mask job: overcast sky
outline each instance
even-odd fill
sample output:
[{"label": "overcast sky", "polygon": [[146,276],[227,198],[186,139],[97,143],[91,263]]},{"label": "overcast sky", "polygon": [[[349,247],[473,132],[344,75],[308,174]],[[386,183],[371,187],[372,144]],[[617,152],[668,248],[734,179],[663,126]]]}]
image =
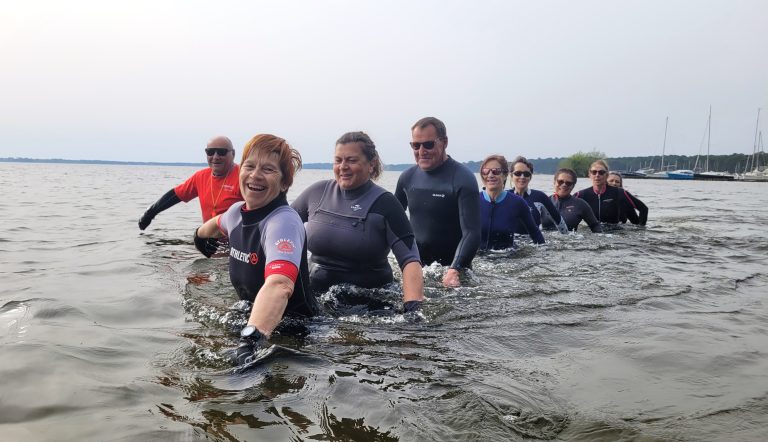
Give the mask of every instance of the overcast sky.
[{"label": "overcast sky", "polygon": [[701,149],[710,104],[712,108],[711,153],[752,152],[757,108],[763,108],[760,127],[768,130],[768,0],[687,1],[366,1],[59,1],[1,1],[0,28],[0,157],[203,162],[206,140],[217,134],[229,135],[238,151],[251,136],[265,132],[282,136],[300,150],[306,162],[330,162],[335,141],[344,131],[365,130],[375,140],[385,164],[413,162],[409,147],[411,125],[422,116],[437,116],[447,124],[450,154],[461,161],[479,160],[489,153],[522,154],[532,158],[560,156],[596,149],[610,156],[659,155],[662,147],[665,116],[670,116],[666,153],[694,155]]}]

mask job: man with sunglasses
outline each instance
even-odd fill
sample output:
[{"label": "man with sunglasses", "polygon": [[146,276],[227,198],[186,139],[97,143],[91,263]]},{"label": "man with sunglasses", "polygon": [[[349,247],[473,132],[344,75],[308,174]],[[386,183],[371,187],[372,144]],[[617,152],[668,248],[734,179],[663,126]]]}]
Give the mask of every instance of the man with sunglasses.
[{"label": "man with sunglasses", "polygon": [[217,136],[209,141],[205,150],[209,167],[198,171],[183,183],[165,193],[159,200],[149,207],[140,219],[138,223],[140,229],[145,231],[156,215],[182,201],[187,202],[197,197],[199,198],[203,221],[204,222],[224,212],[234,203],[242,200],[239,184],[239,166],[233,162],[235,153],[231,140],[224,136]]},{"label": "man with sunglasses", "polygon": [[435,261],[449,267],[441,280],[445,287],[460,287],[459,272],[470,267],[480,243],[479,188],[474,174],[465,166],[452,159],[446,152],[448,141],[446,129],[443,122],[433,116],[419,119],[412,127],[412,147],[416,164],[402,173],[397,184],[395,194],[404,209],[408,209],[422,263],[428,265]]}]

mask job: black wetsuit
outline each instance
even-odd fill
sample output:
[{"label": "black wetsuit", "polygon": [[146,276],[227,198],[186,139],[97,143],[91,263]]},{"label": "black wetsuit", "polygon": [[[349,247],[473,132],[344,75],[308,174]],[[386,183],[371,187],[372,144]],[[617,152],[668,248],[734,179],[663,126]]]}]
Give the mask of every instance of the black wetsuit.
[{"label": "black wetsuit", "polygon": [[[646,225],[649,210],[647,206],[640,200],[629,192],[624,190],[625,195],[627,196],[634,209],[639,213],[639,225]],[[621,218],[621,223],[626,223],[628,217],[623,215]]]},{"label": "black wetsuit", "polygon": [[244,210],[244,202],[233,204],[219,219],[219,228],[228,235],[230,246],[229,272],[231,281],[240,299],[253,301],[266,280],[265,269],[267,265],[279,261],[292,263],[300,270],[294,284],[294,290],[286,308],[286,314],[309,316],[317,314],[319,307],[309,288],[309,278],[304,227],[297,214],[288,205],[284,193],[264,207],[248,211]]},{"label": "black wetsuit", "polygon": [[[592,232],[598,233],[602,233],[602,229],[600,224],[589,205],[585,200],[572,196],[562,199],[558,198],[557,195],[553,195],[549,198],[553,204],[559,211],[569,230],[576,231],[582,219],[589,226]],[[542,225],[545,230],[556,230],[557,228],[551,217],[546,213],[542,218]]]},{"label": "black wetsuit", "polygon": [[367,288],[380,287],[393,281],[392,269],[387,257],[391,248],[401,269],[411,262],[421,262],[411,226],[402,207],[391,193],[370,181],[354,190],[343,191],[334,180],[318,182],[307,188],[292,204],[306,226],[311,267],[310,276],[311,285],[315,293],[322,293],[333,284],[348,283]]},{"label": "black wetsuit", "polygon": [[467,167],[449,157],[442,165],[432,171],[425,171],[417,166],[413,166],[402,173],[398,180],[395,195],[404,208],[408,209],[422,262],[427,265],[434,261],[455,269],[469,268],[480,243],[479,190],[475,176]]},{"label": "black wetsuit", "polygon": [[640,221],[629,199],[625,194],[622,188],[609,186],[605,186],[604,192],[599,194],[591,187],[582,190],[573,195],[586,201],[599,221],[603,223],[614,224],[618,224],[621,220],[624,217],[634,224],[639,224]]},{"label": "black wetsuit", "polygon": [[[523,199],[524,199],[530,208],[536,226],[540,225],[542,221],[542,214],[547,213],[554,220],[558,230],[562,233],[567,233],[567,227],[561,220],[561,215],[544,192],[528,188],[523,194],[518,194],[515,189],[509,190]],[[521,234],[529,234],[527,228],[523,225],[518,225],[516,233]]]},{"label": "black wetsuit", "polygon": [[514,247],[514,235],[520,221],[525,225],[534,243],[541,244],[545,242],[542,234],[534,220],[528,205],[523,199],[509,191],[504,190],[493,202],[486,191],[480,191],[480,212],[482,228],[480,250],[499,250]]}]

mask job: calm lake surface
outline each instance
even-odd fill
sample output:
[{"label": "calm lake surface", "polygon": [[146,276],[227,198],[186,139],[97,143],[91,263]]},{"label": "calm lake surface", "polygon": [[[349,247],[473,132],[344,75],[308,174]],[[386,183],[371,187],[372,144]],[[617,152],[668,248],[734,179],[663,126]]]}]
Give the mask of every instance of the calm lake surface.
[{"label": "calm lake surface", "polygon": [[[475,259],[474,272],[460,290],[439,287],[440,266],[426,268],[426,321],[410,323],[388,306],[399,307],[396,289],[359,294],[382,299],[383,308],[342,310],[312,320],[302,336],[274,336],[279,349],[253,370],[233,375],[222,353],[237,342],[231,330],[239,329],[246,317],[233,307],[237,298],[229,283],[226,258],[205,259],[192,245],[192,232],[201,223],[197,201],[176,206],[158,216],[143,234],[135,222],[151,202],[193,173],[195,168],[0,163],[2,230],[0,234],[0,440],[70,440],[125,441],[182,440],[497,441],[534,440],[599,441],[752,441],[765,440],[768,424],[768,186],[762,183],[626,180],[627,189],[650,206],[648,227],[601,235],[544,233],[548,244],[537,247],[524,240],[516,254],[497,254]],[[298,175],[288,200],[314,181],[331,177],[331,171],[305,170]],[[534,176],[533,187],[551,193],[551,176]],[[380,183],[393,191],[399,173],[386,172]],[[588,179],[579,179],[578,190],[588,186]],[[323,300],[334,305],[333,291]]]}]

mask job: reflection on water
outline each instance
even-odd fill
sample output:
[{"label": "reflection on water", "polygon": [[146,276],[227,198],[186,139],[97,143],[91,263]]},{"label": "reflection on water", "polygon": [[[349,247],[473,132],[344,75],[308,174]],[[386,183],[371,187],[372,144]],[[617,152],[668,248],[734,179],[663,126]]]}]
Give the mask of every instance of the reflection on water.
[{"label": "reflection on water", "polygon": [[[245,372],[232,371],[227,355],[247,317],[249,305],[238,301],[230,285],[226,257],[203,259],[192,246],[191,231],[200,222],[196,204],[179,205],[158,216],[147,231],[139,233],[135,221],[149,202],[189,175],[192,169],[107,166],[16,165],[12,173],[30,192],[10,195],[0,203],[11,228],[0,236],[0,256],[4,283],[0,291],[0,375],[5,380],[0,401],[0,421],[8,438],[38,440],[438,440],[761,440],[768,421],[768,310],[765,303],[768,199],[761,183],[627,181],[628,188],[652,208],[647,229],[630,227],[602,235],[545,233],[547,244],[538,246],[521,237],[516,250],[480,256],[458,290],[441,288],[442,266],[425,267],[427,301],[421,317],[403,316],[398,282],[377,291],[335,286],[322,296],[325,314],[305,322],[284,324],[259,363]],[[41,175],[56,178],[58,187],[74,189],[50,204],[24,204],[28,200],[46,201],[50,189],[35,185]],[[329,176],[326,171],[302,171],[288,199],[315,180]],[[392,190],[398,174],[384,173],[382,185]],[[534,186],[548,191],[549,177],[534,177]],[[0,164],[0,183],[12,172]]]}]

